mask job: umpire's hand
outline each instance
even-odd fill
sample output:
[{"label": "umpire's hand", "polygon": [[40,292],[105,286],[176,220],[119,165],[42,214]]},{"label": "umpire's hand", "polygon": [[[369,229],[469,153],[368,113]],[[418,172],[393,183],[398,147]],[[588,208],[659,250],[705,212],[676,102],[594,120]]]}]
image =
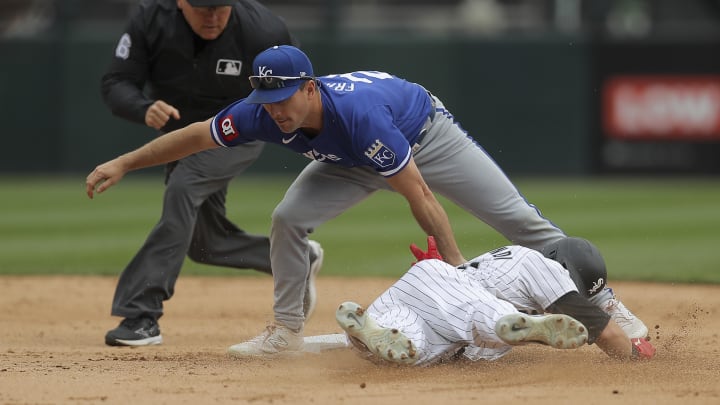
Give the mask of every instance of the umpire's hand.
[{"label": "umpire's hand", "polygon": [[146,110],[145,121],[146,125],[155,129],[159,130],[164,127],[171,117],[177,120],[180,119],[180,112],[174,107],[161,100],[157,100]]}]

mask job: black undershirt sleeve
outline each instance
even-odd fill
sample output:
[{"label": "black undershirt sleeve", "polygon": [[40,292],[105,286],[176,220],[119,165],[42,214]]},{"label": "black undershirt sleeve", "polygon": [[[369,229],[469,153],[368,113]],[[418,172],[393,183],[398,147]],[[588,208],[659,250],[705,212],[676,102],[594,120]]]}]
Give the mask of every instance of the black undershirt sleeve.
[{"label": "black undershirt sleeve", "polygon": [[572,291],[561,297],[548,307],[546,311],[551,313],[564,314],[572,317],[581,322],[588,330],[588,344],[593,344],[605,328],[610,320],[610,316],[598,307],[585,298],[581,296],[578,292]]}]

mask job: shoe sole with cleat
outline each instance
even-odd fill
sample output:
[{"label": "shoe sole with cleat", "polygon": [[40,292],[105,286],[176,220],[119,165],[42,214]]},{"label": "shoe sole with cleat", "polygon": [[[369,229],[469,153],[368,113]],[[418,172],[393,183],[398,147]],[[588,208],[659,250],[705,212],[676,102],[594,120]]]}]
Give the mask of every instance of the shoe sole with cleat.
[{"label": "shoe sole with cleat", "polygon": [[364,308],[355,302],[345,302],[339,306],[336,312],[336,319],[340,327],[353,339],[354,343],[361,343],[371,352],[383,359],[390,362],[400,364],[412,364],[416,362],[416,349],[412,342],[401,332],[397,329],[379,326],[373,319],[368,316]]},{"label": "shoe sole with cleat", "polygon": [[585,344],[588,338],[587,330],[584,325],[570,316],[558,314],[546,315],[530,315],[520,313],[503,316],[496,324],[495,331],[502,340],[511,345],[520,345],[530,343],[539,343],[559,349],[570,349],[577,348]]}]

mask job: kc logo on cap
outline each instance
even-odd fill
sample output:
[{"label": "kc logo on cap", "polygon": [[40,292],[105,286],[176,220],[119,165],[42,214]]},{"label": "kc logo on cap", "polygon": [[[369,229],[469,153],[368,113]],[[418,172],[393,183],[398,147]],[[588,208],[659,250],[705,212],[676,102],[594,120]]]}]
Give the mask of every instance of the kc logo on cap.
[{"label": "kc logo on cap", "polygon": [[258,76],[265,76],[272,75],[273,73],[272,69],[271,69],[267,66],[259,66],[258,69]]},{"label": "kc logo on cap", "polygon": [[313,78],[313,68],[308,56],[295,46],[279,45],[267,49],[259,54],[253,62],[253,71],[254,75],[250,77],[251,84],[254,90],[245,100],[246,103],[255,104],[269,104],[282,101],[292,96],[301,84]]},{"label": "kc logo on cap", "polygon": [[296,77],[313,76],[313,70],[312,65],[306,54],[296,47],[287,45],[274,46],[258,54],[253,63],[253,71],[256,76],[266,76],[271,75],[275,76]]}]

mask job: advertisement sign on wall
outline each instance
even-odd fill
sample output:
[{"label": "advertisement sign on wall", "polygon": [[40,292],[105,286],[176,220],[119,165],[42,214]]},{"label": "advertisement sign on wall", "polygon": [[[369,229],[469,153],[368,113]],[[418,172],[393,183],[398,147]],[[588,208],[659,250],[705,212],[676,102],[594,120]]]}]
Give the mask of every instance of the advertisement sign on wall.
[{"label": "advertisement sign on wall", "polygon": [[606,134],[611,138],[625,140],[688,141],[720,141],[720,76],[684,75],[665,76],[653,75],[626,75],[610,77],[606,80],[603,90],[603,126]]},{"label": "advertisement sign on wall", "polygon": [[599,43],[594,47],[595,85],[594,99],[597,137],[597,170],[601,172],[632,173],[720,173],[720,59],[717,52],[720,46],[716,41],[688,41],[667,42],[655,41],[620,43]]}]

